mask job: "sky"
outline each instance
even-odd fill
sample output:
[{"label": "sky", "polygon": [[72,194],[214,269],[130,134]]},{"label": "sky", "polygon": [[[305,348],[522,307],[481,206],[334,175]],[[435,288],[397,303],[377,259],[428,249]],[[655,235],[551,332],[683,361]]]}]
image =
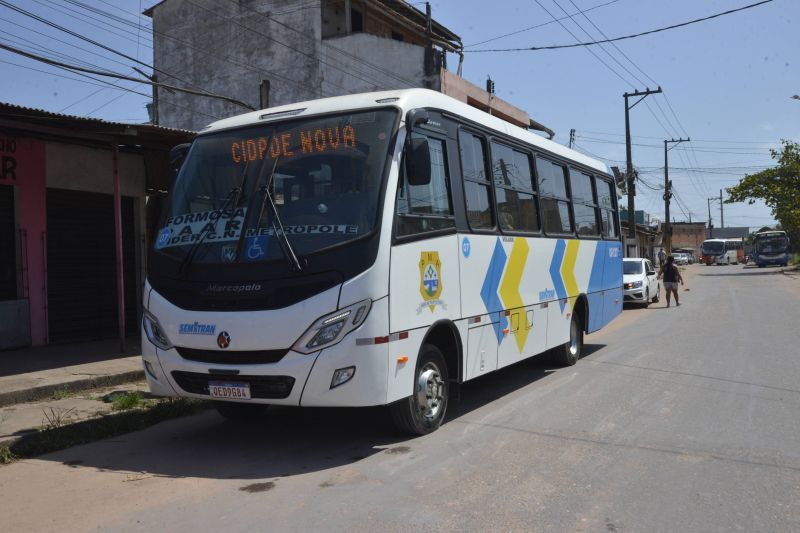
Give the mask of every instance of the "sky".
[{"label": "sky", "polygon": [[[480,51],[571,44],[644,32],[743,7],[758,0],[494,0],[431,0],[433,18],[460,36],[466,48],[462,76],[481,87],[491,75],[498,96],[527,111],[535,119],[557,132],[554,141],[568,145],[571,129],[575,129],[575,149],[625,169],[624,93],[660,86],[665,92],[647,97],[630,111],[633,162],[640,175],[635,205],[656,217],[663,218],[664,140],[690,138],[691,142],[670,144],[669,173],[675,194],[669,211],[676,221],[707,221],[709,200],[746,175],[774,165],[769,152],[784,139],[800,142],[800,100],[790,98],[800,92],[800,1],[780,0],[695,24],[600,46],[530,51]],[[0,43],[59,59],[135,76],[134,63],[8,8],[14,5],[148,64],[152,64],[150,19],[140,14],[155,0],[1,0],[0,5]],[[147,97],[130,91],[150,94],[149,86],[119,81],[122,90],[0,50],[0,101],[52,111],[132,123],[147,121]],[[760,227],[774,223],[768,207],[761,203],[724,205],[724,226]],[[719,200],[710,202],[714,226],[720,226]],[[459,56],[448,56],[448,69],[456,71]],[[425,2],[412,2],[423,11]]]}]

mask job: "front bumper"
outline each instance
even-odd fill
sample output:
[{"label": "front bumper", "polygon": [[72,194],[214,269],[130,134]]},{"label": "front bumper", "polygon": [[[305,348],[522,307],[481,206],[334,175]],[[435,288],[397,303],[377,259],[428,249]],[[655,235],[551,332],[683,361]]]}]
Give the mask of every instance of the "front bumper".
[{"label": "front bumper", "polygon": [[[382,405],[386,403],[388,374],[388,345],[358,343],[356,339],[382,337],[388,330],[388,298],[375,301],[365,322],[342,339],[338,344],[310,354],[303,354],[290,350],[276,362],[261,364],[227,364],[223,363],[226,354],[237,355],[235,351],[221,350],[215,351],[214,363],[186,359],[175,347],[165,351],[151,344],[143,333],[142,353],[148,384],[153,395],[211,399],[208,390],[208,381],[244,382],[249,384],[252,398],[248,403],[302,406],[346,406],[353,407]],[[336,387],[330,388],[335,370],[354,366],[357,370],[350,380]],[[251,325],[258,320],[249,313],[248,321]],[[303,317],[310,325],[317,317]],[[179,311],[183,315],[187,315],[187,311]],[[203,319],[198,312],[198,321]]]},{"label": "front bumper", "polygon": [[645,287],[638,287],[640,288],[628,289],[624,289],[623,295],[624,301],[635,302],[645,302]]}]

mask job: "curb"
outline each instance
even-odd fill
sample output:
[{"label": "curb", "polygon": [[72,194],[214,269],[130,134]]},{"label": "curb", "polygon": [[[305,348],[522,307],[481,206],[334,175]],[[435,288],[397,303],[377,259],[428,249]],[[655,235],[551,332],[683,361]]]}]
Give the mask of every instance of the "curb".
[{"label": "curb", "polygon": [[144,370],[134,370],[115,374],[95,376],[59,383],[6,392],[0,392],[0,407],[36,401],[51,398],[56,391],[78,392],[91,389],[118,385],[145,379]]}]

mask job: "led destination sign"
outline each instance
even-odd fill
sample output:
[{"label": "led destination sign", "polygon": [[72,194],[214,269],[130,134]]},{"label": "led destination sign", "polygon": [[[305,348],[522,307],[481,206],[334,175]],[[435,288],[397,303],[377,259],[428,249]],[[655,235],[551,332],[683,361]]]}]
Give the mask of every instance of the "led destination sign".
[{"label": "led destination sign", "polygon": [[290,158],[299,154],[319,154],[356,148],[356,130],[353,125],[348,124],[342,127],[338,126],[333,127],[308,129],[304,131],[276,134],[270,138],[262,137],[241,140],[232,142],[230,149],[232,160],[235,164],[241,164],[249,161],[262,160],[267,157],[276,158]]}]

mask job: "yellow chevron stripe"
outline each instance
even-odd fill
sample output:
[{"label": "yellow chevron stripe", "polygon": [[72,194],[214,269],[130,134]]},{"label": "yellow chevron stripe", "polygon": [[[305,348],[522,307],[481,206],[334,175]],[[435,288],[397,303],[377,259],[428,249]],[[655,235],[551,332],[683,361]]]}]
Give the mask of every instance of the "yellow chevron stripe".
[{"label": "yellow chevron stripe", "polygon": [[[574,272],[580,242],[576,240],[568,240],[566,246],[566,250],[561,269],[561,276],[568,296],[573,297],[577,296],[579,291]],[[570,305],[571,307],[572,300],[570,300]]]},{"label": "yellow chevron stripe", "polygon": [[[498,292],[506,309],[513,309],[511,320],[519,324],[519,328],[515,333],[515,339],[520,352],[522,352],[529,332],[523,301],[519,292],[519,287],[529,251],[529,247],[525,238],[515,238],[504,276]],[[515,320],[512,315],[519,315]]]}]

